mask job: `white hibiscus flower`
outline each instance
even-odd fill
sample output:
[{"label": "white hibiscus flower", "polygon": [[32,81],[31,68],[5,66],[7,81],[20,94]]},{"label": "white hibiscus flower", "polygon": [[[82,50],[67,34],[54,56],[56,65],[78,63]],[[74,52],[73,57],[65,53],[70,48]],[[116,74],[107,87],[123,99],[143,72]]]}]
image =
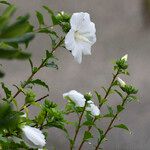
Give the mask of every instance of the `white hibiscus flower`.
[{"label": "white hibiscus flower", "polygon": [[80,63],[82,62],[82,54],[86,55],[90,55],[91,53],[91,47],[96,41],[96,30],[95,25],[90,19],[90,15],[87,13],[80,12],[78,13],[74,13],[72,16],[70,21],[71,27],[70,31],[67,34],[65,38],[65,44],[66,48],[72,52],[72,54],[77,62]]},{"label": "white hibiscus flower", "polygon": [[93,101],[88,101],[88,107],[87,105],[86,110],[90,112],[93,116],[99,116],[100,115],[100,111],[98,107],[95,105]]},{"label": "white hibiscus flower", "polygon": [[86,99],[83,97],[85,96],[80,93],[74,90],[69,91],[68,93],[64,93],[63,96],[65,98],[69,97],[78,107],[84,107],[85,105]]},{"label": "white hibiscus flower", "polygon": [[45,137],[42,132],[42,131],[36,128],[28,126],[24,126],[22,129],[23,133],[22,137],[26,144],[32,148],[38,148],[40,149],[44,147],[46,143]]}]

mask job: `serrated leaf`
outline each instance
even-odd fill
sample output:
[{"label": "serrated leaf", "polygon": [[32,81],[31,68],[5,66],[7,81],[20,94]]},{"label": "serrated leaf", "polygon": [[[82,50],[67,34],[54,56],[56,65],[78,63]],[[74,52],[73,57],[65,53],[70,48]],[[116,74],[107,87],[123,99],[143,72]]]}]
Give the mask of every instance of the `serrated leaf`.
[{"label": "serrated leaf", "polygon": [[27,104],[30,103],[30,104],[35,101],[36,95],[34,91],[30,90],[28,90],[25,95],[26,95],[25,100],[26,105]]},{"label": "serrated leaf", "polygon": [[92,138],[93,138],[93,136],[89,131],[85,131],[83,140],[86,141],[87,141]]},{"label": "serrated leaf", "polygon": [[117,105],[117,112],[119,113],[124,110],[124,107],[120,105]]},{"label": "serrated leaf", "polygon": [[49,68],[53,68],[58,70],[58,66],[59,65],[55,64],[56,63],[52,61],[52,62],[45,63],[47,64],[45,66]]},{"label": "serrated leaf", "polygon": [[123,129],[129,131],[130,132],[129,128],[124,124],[120,124],[116,125],[113,127]]},{"label": "serrated leaf", "polygon": [[48,92],[49,90],[49,88],[47,84],[43,81],[39,79],[37,79],[30,81],[31,84],[35,84],[40,85],[46,88],[47,88]]}]

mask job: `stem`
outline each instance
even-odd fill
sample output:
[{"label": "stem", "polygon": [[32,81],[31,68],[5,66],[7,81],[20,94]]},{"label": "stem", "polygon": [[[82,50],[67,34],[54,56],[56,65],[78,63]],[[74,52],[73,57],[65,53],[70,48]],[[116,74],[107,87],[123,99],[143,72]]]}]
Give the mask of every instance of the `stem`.
[{"label": "stem", "polygon": [[[105,100],[107,98],[112,87],[114,82],[116,79],[119,73],[117,70],[117,73],[114,75],[109,87],[108,88],[108,89],[104,97]],[[85,142],[83,139],[80,145],[78,150],[82,150],[81,149]],[[87,130],[88,133],[92,128],[92,126],[89,126]],[[103,103],[102,102],[99,106],[99,109],[102,107]],[[94,123],[97,119],[96,116],[93,120]]]},{"label": "stem", "polygon": [[[116,114],[112,119],[109,125],[104,133],[104,134],[98,143],[95,149],[96,150],[98,150],[100,145],[108,133],[112,128],[112,126],[114,122],[118,116],[120,112],[117,112]],[[124,106],[127,99],[129,95],[127,93],[127,95],[124,99],[121,105],[123,107]]]},{"label": "stem", "polygon": [[[25,88],[27,84],[28,84],[31,79],[32,81],[32,79],[37,72],[42,68],[44,67],[44,65],[49,58],[45,58],[34,73],[33,71],[32,73],[25,82],[22,86],[22,88]],[[63,43],[64,39],[64,37],[60,39],[60,40],[52,50],[51,53],[55,53],[53,52]],[[22,90],[20,89],[18,89],[18,90],[14,95],[12,99],[9,101],[12,102],[12,100],[18,96]]]},{"label": "stem", "polygon": [[[104,97],[105,100],[108,96],[110,92],[114,82],[116,79],[119,73],[117,70],[117,73],[114,75],[110,85]],[[101,103],[99,106],[99,110],[101,108],[103,104]]]},{"label": "stem", "polygon": [[50,26],[46,26],[42,28],[40,27],[34,30],[33,32],[38,32],[42,29],[45,29],[52,28],[56,25],[48,25]]},{"label": "stem", "polygon": [[[48,97],[50,95],[48,94],[36,100],[35,102],[38,102]],[[23,111],[24,110],[24,106],[28,107],[32,105],[31,104],[27,104],[27,105],[24,104],[19,111]]]},{"label": "stem", "polygon": [[78,134],[79,132],[80,127],[83,116],[83,115],[85,111],[87,102],[86,102],[82,112],[79,118],[78,126],[77,126],[73,140],[73,144],[70,145],[70,150],[73,150],[74,145]]}]

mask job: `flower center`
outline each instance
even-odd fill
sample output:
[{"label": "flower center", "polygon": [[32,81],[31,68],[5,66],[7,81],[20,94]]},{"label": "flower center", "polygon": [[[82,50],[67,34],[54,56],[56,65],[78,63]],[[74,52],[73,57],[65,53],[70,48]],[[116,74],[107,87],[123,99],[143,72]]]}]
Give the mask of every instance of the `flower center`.
[{"label": "flower center", "polygon": [[82,34],[77,31],[75,31],[75,40],[85,42],[91,43],[87,37],[86,37]]}]

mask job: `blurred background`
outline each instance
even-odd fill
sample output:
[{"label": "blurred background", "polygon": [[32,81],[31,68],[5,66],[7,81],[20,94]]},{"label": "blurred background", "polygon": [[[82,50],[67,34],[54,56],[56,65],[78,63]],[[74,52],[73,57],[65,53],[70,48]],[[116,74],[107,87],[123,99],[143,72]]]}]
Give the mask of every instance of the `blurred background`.
[{"label": "blurred background", "polygon": [[[132,131],[131,135],[118,129],[114,129],[108,136],[109,141],[104,144],[104,150],[150,150],[150,101],[149,97],[150,87],[150,30],[150,4],[149,0],[10,0],[10,2],[14,3],[18,6],[17,15],[29,13],[31,14],[31,22],[37,27],[37,21],[35,17],[35,10],[38,10],[46,14],[42,7],[44,5],[48,5],[51,9],[70,13],[83,11],[91,14],[91,20],[96,23],[97,35],[97,43],[92,47],[92,56],[84,56],[83,61],[81,65],[75,62],[71,54],[67,51],[63,49],[57,50],[55,54],[59,60],[59,70],[43,70],[37,75],[47,82],[50,87],[50,99],[56,102],[61,106],[64,106],[65,101],[62,97],[63,93],[73,89],[77,90],[83,93],[96,89],[96,90],[101,91],[101,86],[108,86],[109,83],[112,77],[112,61],[120,57],[127,53],[129,54],[129,62],[130,80],[126,80],[126,78],[122,77],[125,80],[129,83],[132,83],[139,88],[139,103],[132,103],[125,112],[121,115],[123,123],[127,124]],[[3,81],[9,84],[12,89],[12,84],[17,84],[22,80],[26,79],[30,72],[28,61],[0,61],[4,64],[4,68],[6,75]],[[32,54],[33,62],[38,65],[43,57],[44,50],[50,48],[50,39],[41,35],[36,37],[28,49]],[[54,146],[58,150],[67,150],[68,143],[64,136],[64,134],[57,129],[49,129],[48,144],[48,149],[51,150]],[[92,145],[97,141],[92,141],[92,144],[85,144],[83,150],[92,150]],[[117,96],[110,100],[110,104],[115,105],[120,101]],[[47,92],[37,88],[39,95],[43,95]],[[35,114],[37,110],[36,108],[32,108],[31,116]],[[21,96],[17,98],[21,103],[23,99]],[[107,123],[102,123],[101,126],[105,127]],[[49,22],[49,17],[47,14],[47,22]],[[74,130],[71,129],[73,135]],[[103,114],[103,109],[101,111]]]}]

